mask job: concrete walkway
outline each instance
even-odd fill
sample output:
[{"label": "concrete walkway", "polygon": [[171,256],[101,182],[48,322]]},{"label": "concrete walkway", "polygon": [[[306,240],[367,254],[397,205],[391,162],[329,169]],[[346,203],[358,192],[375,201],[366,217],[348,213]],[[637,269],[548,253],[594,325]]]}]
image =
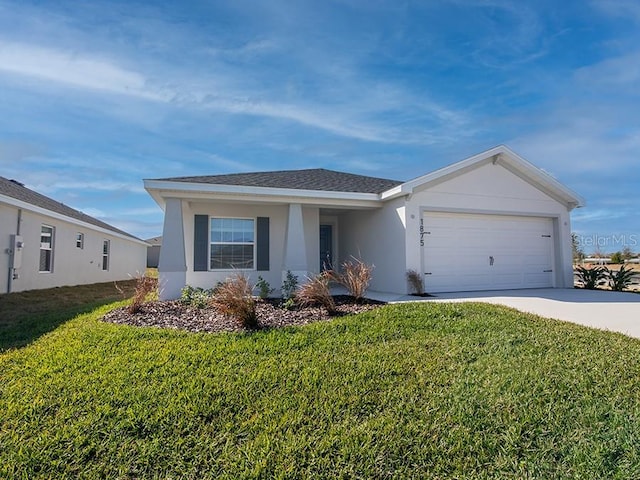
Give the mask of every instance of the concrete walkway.
[{"label": "concrete walkway", "polygon": [[595,290],[571,289],[530,289],[528,290],[511,290],[476,292],[444,293],[431,297],[406,296],[368,291],[366,297],[390,303],[411,302],[419,301],[424,302],[483,302],[504,305],[523,311],[545,317],[563,320],[595,328],[623,333],[631,337],[640,338],[640,294]]}]

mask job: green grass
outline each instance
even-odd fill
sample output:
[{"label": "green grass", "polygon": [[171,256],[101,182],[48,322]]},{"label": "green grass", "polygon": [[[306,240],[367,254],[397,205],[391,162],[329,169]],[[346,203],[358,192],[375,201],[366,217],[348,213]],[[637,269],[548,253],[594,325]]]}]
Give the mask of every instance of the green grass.
[{"label": "green grass", "polygon": [[71,286],[4,294],[0,294],[0,352],[7,349],[25,346],[47,332],[52,331],[60,325],[81,313],[89,313],[99,306],[112,303],[125,297],[131,297],[135,288],[135,280],[128,280],[115,283],[111,282],[76,286]]},{"label": "green grass", "polygon": [[523,314],[510,309],[481,304],[404,304],[304,327],[245,334],[196,334],[104,324],[96,320],[112,305],[78,316],[26,346],[0,354],[0,478],[515,478],[640,478],[640,342],[629,338]]}]

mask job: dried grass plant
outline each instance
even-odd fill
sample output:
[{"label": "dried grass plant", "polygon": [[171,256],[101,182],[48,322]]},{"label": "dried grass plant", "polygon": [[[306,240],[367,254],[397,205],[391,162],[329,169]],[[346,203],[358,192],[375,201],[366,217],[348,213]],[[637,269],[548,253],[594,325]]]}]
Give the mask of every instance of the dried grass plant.
[{"label": "dried grass plant", "polygon": [[305,283],[298,288],[295,298],[297,303],[302,306],[311,306],[320,305],[326,309],[329,315],[334,315],[336,312],[336,307],[334,299],[330,292],[329,285],[332,279],[332,275],[329,271],[325,271],[311,278]]},{"label": "dried grass plant", "polygon": [[214,290],[213,295],[210,301],[211,306],[224,315],[234,318],[237,321],[245,328],[253,329],[257,328],[256,307],[256,302],[252,295],[253,288],[245,274],[239,273],[221,283]]}]

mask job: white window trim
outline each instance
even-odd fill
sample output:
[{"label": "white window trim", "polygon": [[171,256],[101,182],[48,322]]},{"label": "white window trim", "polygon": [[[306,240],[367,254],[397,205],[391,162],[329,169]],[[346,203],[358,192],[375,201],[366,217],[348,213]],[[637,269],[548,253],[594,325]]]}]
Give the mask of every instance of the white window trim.
[{"label": "white window trim", "polygon": [[50,257],[50,261],[49,270],[40,270],[39,259],[38,260],[38,269],[39,273],[48,274],[53,273],[54,269],[55,232],[55,227],[51,225],[41,224],[40,238],[43,234],[42,229],[43,227],[51,229],[51,233],[50,237],[51,239],[50,244],[50,248],[47,249],[42,247],[42,243],[40,240],[40,246],[38,252],[39,256],[42,250],[47,250],[51,252]]},{"label": "white window trim", "polygon": [[[257,234],[256,230],[257,226],[257,217],[224,216],[214,215],[209,215],[208,234],[208,254],[207,263],[208,271],[215,272],[253,271],[257,271],[256,261],[257,247]],[[227,268],[215,269],[211,268],[211,247],[214,243],[211,239],[211,220],[214,219],[228,219],[249,220],[253,220],[253,264],[252,268],[241,268],[237,269],[231,268]],[[214,242],[218,245],[228,245],[232,244],[241,245],[248,245],[251,243],[241,242]]]},{"label": "white window trim", "polygon": [[85,236],[83,232],[77,232],[76,235],[76,248],[83,250],[84,248],[84,242]]},{"label": "white window trim", "polygon": [[[111,247],[110,243],[111,243],[109,239],[103,239],[102,246],[101,259],[102,257],[102,271],[109,271],[111,264],[110,266]],[[107,251],[105,254],[104,249],[105,243],[107,246]],[[106,269],[105,266],[105,256],[107,260],[106,265]]]}]

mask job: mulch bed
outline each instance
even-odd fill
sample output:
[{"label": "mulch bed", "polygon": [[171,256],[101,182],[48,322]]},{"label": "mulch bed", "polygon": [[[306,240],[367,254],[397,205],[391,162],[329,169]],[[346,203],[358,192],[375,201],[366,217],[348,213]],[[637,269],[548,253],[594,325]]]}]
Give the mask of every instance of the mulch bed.
[{"label": "mulch bed", "polygon": [[[135,314],[130,314],[125,306],[111,311],[104,316],[102,320],[111,323],[145,327],[157,327],[184,330],[192,332],[243,332],[248,331],[235,320],[221,314],[214,309],[206,307],[201,309],[189,306],[176,301],[155,301],[144,304],[141,311]],[[307,307],[288,310],[281,307],[281,299],[269,299],[257,301],[256,310],[258,325],[260,329],[266,329],[306,325],[314,322],[331,320],[337,316],[349,315],[371,310],[381,306],[385,303],[367,299],[360,303],[356,303],[353,297],[345,295],[333,296],[337,307],[337,315],[329,316],[323,307]]]}]

